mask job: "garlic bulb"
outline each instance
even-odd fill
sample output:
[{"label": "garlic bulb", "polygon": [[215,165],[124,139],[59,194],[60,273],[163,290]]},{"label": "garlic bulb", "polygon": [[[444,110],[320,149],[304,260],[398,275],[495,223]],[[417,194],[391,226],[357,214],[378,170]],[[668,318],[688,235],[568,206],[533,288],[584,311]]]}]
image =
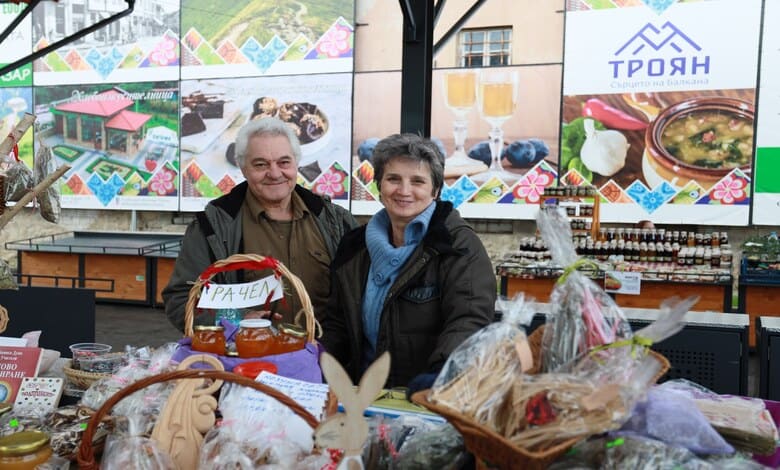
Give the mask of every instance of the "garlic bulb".
[{"label": "garlic bulb", "polygon": [[593,172],[606,176],[611,176],[616,173],[624,167],[629,145],[626,138],[621,132],[614,130],[596,130],[593,120],[589,119],[585,119],[583,124],[585,129],[586,139],[582,146],[580,156],[584,165]]}]

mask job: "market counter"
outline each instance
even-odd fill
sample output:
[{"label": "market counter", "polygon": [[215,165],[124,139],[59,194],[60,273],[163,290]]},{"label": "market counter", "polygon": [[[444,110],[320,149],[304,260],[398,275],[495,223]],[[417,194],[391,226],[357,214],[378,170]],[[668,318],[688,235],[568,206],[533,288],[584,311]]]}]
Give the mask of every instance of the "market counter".
[{"label": "market counter", "polygon": [[34,286],[75,287],[94,289],[97,300],[152,305],[162,304],[160,292],[168,280],[180,246],[182,234],[136,232],[103,232],[75,231],[5,243],[6,249],[17,250],[17,268],[20,284]]},{"label": "market counter", "polygon": [[749,268],[745,259],[742,260],[738,285],[739,311],[744,312],[750,316],[750,347],[756,346],[755,340],[756,324],[758,316],[780,316],[780,271],[765,269],[753,269]]},{"label": "market counter", "polygon": [[[641,285],[641,295],[611,294],[619,306],[635,308],[657,308],[664,299],[674,296],[682,298],[697,295],[701,297],[695,308],[702,311],[731,312],[732,294],[732,276],[726,271],[715,273],[691,273],[676,271],[665,272],[659,271],[644,271]],[[500,280],[500,294],[510,298],[520,292],[540,301],[548,301],[555,283],[563,270],[559,268],[519,267],[510,267],[499,264],[496,270]],[[596,270],[581,270],[603,289],[604,271]]]}]

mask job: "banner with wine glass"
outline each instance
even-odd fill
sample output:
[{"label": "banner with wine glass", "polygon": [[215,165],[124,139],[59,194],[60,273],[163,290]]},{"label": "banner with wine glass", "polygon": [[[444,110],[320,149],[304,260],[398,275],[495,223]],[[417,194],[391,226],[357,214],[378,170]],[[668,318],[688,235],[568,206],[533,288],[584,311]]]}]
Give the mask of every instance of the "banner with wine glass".
[{"label": "banner with wine glass", "polygon": [[780,180],[777,176],[780,171],[780,112],[780,0],[765,0],[764,10],[759,103],[759,110],[756,131],[756,153],[752,223],[762,225],[777,225],[780,218]]},{"label": "banner with wine glass", "polygon": [[612,222],[650,219],[657,223],[716,224],[747,225],[751,195],[755,96],[759,43],[761,0],[729,0],[637,2],[620,6],[585,0],[567,0],[563,98],[559,172],[562,184],[595,185],[602,197],[601,221]]},{"label": "banner with wine glass", "polygon": [[[451,202],[466,217],[484,218],[529,219],[535,217],[544,187],[554,185],[557,178],[558,136],[561,65],[535,65],[519,67],[499,67],[475,69],[439,69],[433,71],[431,136],[445,155],[445,182],[441,198]],[[380,138],[398,131],[400,91],[400,72],[397,73],[399,86],[397,90],[382,86],[383,94],[376,94],[375,82],[392,83],[393,73],[355,74],[353,149],[353,176],[352,211],[356,214],[372,214],[381,207],[370,161],[371,150]]]}]

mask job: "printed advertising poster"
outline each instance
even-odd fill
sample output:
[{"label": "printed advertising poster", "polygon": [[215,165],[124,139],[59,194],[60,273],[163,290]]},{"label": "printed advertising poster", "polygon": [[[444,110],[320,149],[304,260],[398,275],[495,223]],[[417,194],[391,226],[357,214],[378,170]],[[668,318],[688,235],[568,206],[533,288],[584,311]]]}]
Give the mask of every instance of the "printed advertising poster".
[{"label": "printed advertising poster", "polygon": [[[12,63],[30,54],[32,41],[31,36],[32,32],[30,15],[28,14],[9,34],[2,42],[0,49],[0,67]],[[0,87],[16,87],[32,85],[32,65],[29,63],[0,76]],[[0,31],[4,31],[19,14],[26,8],[27,4],[0,3]]]},{"label": "printed advertising poster", "polygon": [[[32,87],[21,87],[19,88],[0,88],[0,135],[7,137],[20,121],[25,113],[33,113]],[[33,138],[33,133],[30,129],[22,138],[17,145],[19,152],[18,158],[30,168],[33,169],[33,150],[32,146]],[[10,160],[5,160],[4,163],[10,163]],[[4,160],[7,156],[2,156]]]},{"label": "printed advertising poster", "polygon": [[354,39],[353,0],[239,0],[217,2],[210,0],[182,0],[181,22],[183,34],[181,42],[182,62],[181,75],[183,79],[219,77],[240,77],[268,75],[352,72]]},{"label": "printed advertising poster", "polygon": [[230,79],[194,80],[181,82],[182,92],[181,125],[181,184],[182,190],[181,211],[199,211],[211,200],[227,193],[244,179],[236,162],[235,139],[240,128],[248,121],[266,116],[275,116],[287,122],[299,136],[302,152],[298,182],[316,193],[330,196],[333,201],[348,209],[349,205],[350,182],[349,171],[352,74],[308,75]]},{"label": "printed advertising poster", "polygon": [[566,25],[560,171],[562,183],[594,185],[602,195],[601,219],[607,222],[649,219],[657,223],[716,224],[747,225],[751,195],[756,84],[761,0],[731,0],[642,2],[600,2],[581,0],[568,2]]},{"label": "printed advertising poster", "polygon": [[[487,218],[532,219],[538,210],[539,199],[544,187],[554,185],[557,177],[558,133],[561,69],[560,65],[469,69],[438,69],[433,74],[431,134],[445,156],[445,184],[440,198],[450,201],[466,217]],[[392,79],[393,73],[366,73],[356,75],[353,171],[355,186],[352,211],[357,214],[372,214],[381,208],[370,159],[371,150],[378,139],[398,131],[400,115],[400,72],[396,81]],[[397,87],[383,87],[380,83],[398,83]],[[382,88],[384,93],[376,94],[377,88]]]},{"label": "printed advertising poster", "polygon": [[34,91],[38,130],[36,137],[51,149],[59,165],[68,163],[72,168],[60,181],[63,208],[98,209],[178,210],[179,121],[178,117],[179,97],[178,82],[163,82],[43,87],[36,87]]},{"label": "printed advertising poster", "polygon": [[[152,78],[159,80],[177,80],[179,76],[179,2],[160,0],[137,0],[131,14],[48,54],[33,63],[35,86],[80,83],[112,83],[142,81]],[[112,0],[84,0],[80,2],[65,1],[61,2],[44,1],[37,5],[32,14],[33,48],[38,50],[84,29],[126,9],[128,5],[126,1]]]},{"label": "printed advertising poster", "polygon": [[755,166],[755,179],[752,223],[762,225],[777,225],[780,221],[780,159],[780,0],[765,0],[764,11],[759,101],[756,137],[757,143]]}]

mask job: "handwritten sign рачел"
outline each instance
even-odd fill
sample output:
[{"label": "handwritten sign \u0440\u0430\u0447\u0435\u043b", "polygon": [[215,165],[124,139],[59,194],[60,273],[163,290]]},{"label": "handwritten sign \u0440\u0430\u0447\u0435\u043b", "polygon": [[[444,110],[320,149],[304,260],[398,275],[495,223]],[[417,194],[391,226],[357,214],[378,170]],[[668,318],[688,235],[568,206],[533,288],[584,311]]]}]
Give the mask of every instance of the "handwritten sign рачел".
[{"label": "handwritten sign \u0440\u0430\u0447\u0435\u043b", "polygon": [[283,296],[283,287],[280,279],[271,275],[253,282],[237,284],[222,284],[210,283],[203,288],[197,308],[242,308],[262,305],[269,301],[280,300]]}]

